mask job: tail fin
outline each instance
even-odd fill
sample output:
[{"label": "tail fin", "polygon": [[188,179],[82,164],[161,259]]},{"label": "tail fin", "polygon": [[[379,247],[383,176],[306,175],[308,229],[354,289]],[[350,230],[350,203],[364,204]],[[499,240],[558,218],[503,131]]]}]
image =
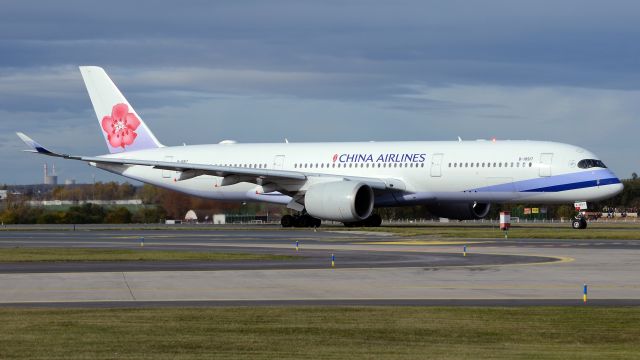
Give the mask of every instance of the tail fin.
[{"label": "tail fin", "polygon": [[102,68],[93,66],[81,66],[80,70],[92,103],[110,153],[116,153],[163,147],[115,85]]}]

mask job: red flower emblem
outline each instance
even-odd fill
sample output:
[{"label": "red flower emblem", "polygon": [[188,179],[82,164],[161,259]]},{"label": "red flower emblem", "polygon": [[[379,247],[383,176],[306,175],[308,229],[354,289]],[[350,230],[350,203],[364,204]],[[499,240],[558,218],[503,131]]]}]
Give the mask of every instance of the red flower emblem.
[{"label": "red flower emblem", "polygon": [[338,158],[338,154],[334,154],[333,158],[333,162],[337,162],[336,161]]},{"label": "red flower emblem", "polygon": [[119,147],[126,148],[124,147],[133,143],[137,136],[136,130],[140,124],[140,121],[135,114],[128,112],[128,104],[120,103],[113,106],[111,116],[104,116],[101,122],[102,127],[106,134],[110,145],[115,148]]}]

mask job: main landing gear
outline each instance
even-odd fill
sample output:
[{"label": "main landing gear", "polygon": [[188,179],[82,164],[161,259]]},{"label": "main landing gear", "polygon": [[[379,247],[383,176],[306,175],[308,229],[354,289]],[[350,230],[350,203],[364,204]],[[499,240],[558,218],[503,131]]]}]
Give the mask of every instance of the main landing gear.
[{"label": "main landing gear", "polygon": [[587,222],[585,218],[580,216],[581,217],[577,217],[572,220],[572,228],[575,229],[586,229],[587,227]]},{"label": "main landing gear", "polygon": [[346,222],[344,223],[345,227],[378,227],[382,224],[382,220],[379,214],[372,214],[371,216],[366,219],[360,221],[354,222]]},{"label": "main landing gear", "polygon": [[[284,215],[281,219],[281,224],[283,228],[298,227],[314,227],[316,228],[321,226],[321,220],[313,217],[307,214],[301,215]],[[382,220],[379,214],[374,214],[366,219],[360,221],[354,222],[345,222],[344,225],[346,227],[378,227],[382,224]]]},{"label": "main landing gear", "polygon": [[302,215],[294,215],[296,216],[288,215],[284,215],[281,219],[281,224],[283,228],[296,227],[314,227],[316,228],[321,226],[321,220],[313,217],[307,214]]}]

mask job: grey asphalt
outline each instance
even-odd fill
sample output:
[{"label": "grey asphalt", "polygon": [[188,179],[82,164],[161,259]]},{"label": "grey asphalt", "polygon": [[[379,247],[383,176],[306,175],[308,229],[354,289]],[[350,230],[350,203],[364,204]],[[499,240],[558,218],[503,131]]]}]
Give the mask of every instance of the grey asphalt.
[{"label": "grey asphalt", "polygon": [[[358,233],[315,232],[310,230],[296,231],[271,231],[223,230],[212,231],[159,231],[155,230],[117,231],[106,230],[57,232],[0,232],[0,247],[43,247],[133,249],[137,251],[160,250],[179,250],[285,255],[294,256],[292,260],[228,261],[148,261],[144,262],[128,261],[96,262],[36,262],[0,263],[0,273],[104,272],[135,271],[239,270],[276,269],[325,269],[331,264],[331,253],[335,256],[337,268],[345,268],[425,267],[464,266],[549,262],[555,260],[550,257],[511,255],[476,254],[466,257],[460,256],[460,252],[452,253],[435,253],[376,250],[372,251],[350,250],[337,247],[363,240],[374,240],[381,237],[388,241],[395,237],[372,235],[364,236]],[[296,240],[300,245],[300,251],[295,251]],[[319,244],[323,244],[324,249],[315,249]],[[141,247],[142,238],[145,245]]]},{"label": "grey asphalt", "polygon": [[[184,262],[105,262],[0,264],[0,306],[92,307],[195,306],[383,305],[462,306],[532,306],[537,305],[582,306],[582,285],[588,282],[590,290],[588,306],[638,306],[640,297],[640,284],[637,275],[640,270],[640,241],[626,240],[468,239],[469,255],[463,258],[461,242],[457,239],[428,245],[407,243],[395,245],[389,243],[400,238],[390,235],[361,232],[341,232],[339,228],[327,228],[315,232],[308,229],[281,230],[273,226],[261,226],[251,229],[229,227],[212,230],[93,229],[15,230],[0,231],[0,247],[92,247],[121,249],[156,250],[223,251],[296,255],[299,259],[283,261]],[[336,268],[330,268],[330,253],[336,254]],[[301,252],[295,253],[295,240],[300,242]],[[140,247],[140,237],[145,238],[145,247]]]},{"label": "grey asphalt", "polygon": [[[162,231],[154,230],[121,231],[105,230],[53,232],[44,231],[26,232],[0,231],[0,247],[40,247],[133,249],[137,251],[160,250],[179,250],[284,255],[296,256],[291,260],[233,261],[147,261],[143,262],[127,261],[99,262],[34,262],[0,263],[0,273],[106,272],[137,271],[253,270],[260,269],[325,269],[331,264],[331,253],[335,256],[337,267],[344,268],[425,267],[470,266],[549,262],[555,259],[550,257],[511,255],[476,254],[466,257],[460,256],[460,251],[453,253],[435,253],[376,250],[372,251],[350,250],[336,247],[364,240],[371,241],[381,238],[386,241],[397,239],[392,236],[327,231],[297,230],[280,231],[272,228],[264,231],[248,230]],[[296,240],[300,245],[300,251],[295,251]],[[319,244],[323,244],[324,249],[314,249]],[[335,249],[331,249],[331,245],[336,245]]]}]

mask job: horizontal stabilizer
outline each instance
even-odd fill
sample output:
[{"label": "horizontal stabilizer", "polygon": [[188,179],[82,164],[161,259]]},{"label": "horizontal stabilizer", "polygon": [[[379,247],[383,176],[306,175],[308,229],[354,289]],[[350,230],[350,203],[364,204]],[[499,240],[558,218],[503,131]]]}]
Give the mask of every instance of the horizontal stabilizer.
[{"label": "horizontal stabilizer", "polygon": [[33,152],[45,155],[57,157],[68,157],[68,155],[55,153],[47,149],[43,146],[23,133],[21,132],[16,132],[17,136],[26,144],[32,149],[28,150],[24,150],[28,152]]}]

